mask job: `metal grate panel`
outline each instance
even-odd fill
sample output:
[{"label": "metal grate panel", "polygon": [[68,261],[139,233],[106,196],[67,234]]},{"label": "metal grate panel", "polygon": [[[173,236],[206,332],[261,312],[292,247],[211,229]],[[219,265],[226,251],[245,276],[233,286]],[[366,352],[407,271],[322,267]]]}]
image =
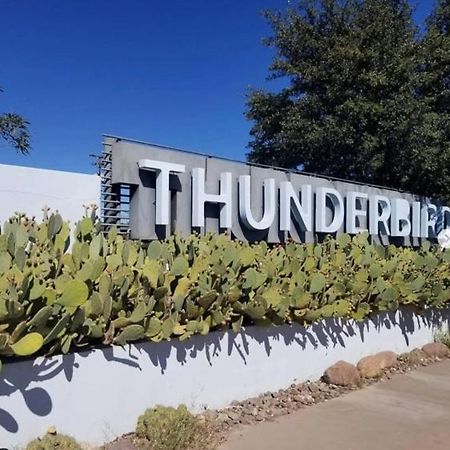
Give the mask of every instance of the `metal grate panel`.
[{"label": "metal grate panel", "polygon": [[103,142],[103,150],[99,160],[99,169],[101,180],[101,195],[100,216],[103,229],[106,233],[110,230],[112,226],[116,226],[120,234],[129,235],[129,208],[131,192],[129,185],[123,184],[113,185],[112,180],[112,156],[111,143],[107,142]]}]

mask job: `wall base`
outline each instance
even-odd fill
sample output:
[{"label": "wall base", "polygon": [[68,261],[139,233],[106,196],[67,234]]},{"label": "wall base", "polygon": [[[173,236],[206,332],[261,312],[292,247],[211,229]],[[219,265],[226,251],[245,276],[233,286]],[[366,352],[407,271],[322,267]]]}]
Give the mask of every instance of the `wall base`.
[{"label": "wall base", "polygon": [[109,347],[75,354],[8,363],[0,375],[0,447],[10,448],[24,445],[30,440],[45,433],[50,426],[55,426],[59,432],[70,434],[80,441],[92,444],[102,444],[120,435],[134,430],[138,416],[147,408],[159,404],[174,406],[184,403],[195,413],[205,408],[221,408],[232,402],[287,387],[293,383],[320,378],[326,368],[341,359],[355,364],[363,356],[386,350],[402,353],[431,342],[437,329],[449,329],[450,310],[430,310],[423,316],[419,316],[406,309],[392,313],[385,313],[360,323],[335,319],[325,320],[306,329],[298,325],[266,328],[250,327],[236,335],[232,332],[214,332],[205,337],[197,336],[185,342],[141,343],[124,347]]}]

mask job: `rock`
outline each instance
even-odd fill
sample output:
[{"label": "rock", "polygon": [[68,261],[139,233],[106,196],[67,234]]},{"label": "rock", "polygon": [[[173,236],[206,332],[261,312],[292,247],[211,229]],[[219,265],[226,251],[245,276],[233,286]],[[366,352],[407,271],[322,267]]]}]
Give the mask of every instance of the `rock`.
[{"label": "rock", "polygon": [[376,378],[381,375],[383,370],[381,366],[375,360],[371,359],[366,359],[371,357],[366,357],[359,361],[357,367],[362,378]]},{"label": "rock", "polygon": [[[391,352],[382,352],[363,359],[358,363],[359,367],[365,364],[372,366],[376,361],[381,369],[380,376],[375,378],[362,378],[358,368],[344,361],[339,361],[325,371],[322,381],[308,381],[295,385],[291,385],[286,389],[281,389],[276,392],[267,392],[259,396],[240,401],[234,401],[230,407],[213,412],[203,411],[200,417],[206,420],[220,432],[227,432],[233,427],[240,424],[246,425],[255,424],[267,420],[272,420],[277,417],[295,412],[310,405],[328,401],[345,393],[357,390],[364,386],[369,386],[389,379],[396,374],[406,373],[418,365],[427,365],[435,362],[435,358],[429,356],[422,350],[416,349],[409,353],[398,356]],[[445,355],[450,356],[450,350],[445,349]],[[105,446],[105,450],[120,450],[115,448],[111,449]],[[437,348],[434,344],[431,348]]]},{"label": "rock", "polygon": [[393,352],[388,351],[384,351],[370,356],[365,357],[360,360],[357,365],[360,375],[364,378],[374,378],[380,376],[385,368],[389,368],[396,364],[397,360],[397,355]]},{"label": "rock", "polygon": [[136,445],[134,445],[132,437],[122,437],[104,446],[104,450],[137,450],[137,449]]},{"label": "rock", "polygon": [[233,421],[237,421],[240,415],[238,412],[232,410],[228,410],[226,413],[229,419],[231,419]]},{"label": "rock", "polygon": [[423,346],[422,349],[428,356],[432,357],[436,357],[443,358],[449,356],[449,349],[445,344],[437,342],[433,342],[435,343],[430,343]]},{"label": "rock", "polygon": [[330,391],[330,386],[325,383],[319,383],[318,386],[318,390],[321,392],[326,392],[326,393]]},{"label": "rock", "polygon": [[304,404],[311,404],[315,403],[315,400],[313,396],[309,395],[303,395],[302,398],[301,402]]},{"label": "rock", "polygon": [[249,406],[258,406],[262,405],[262,401],[261,397],[253,397],[246,400],[248,401]]},{"label": "rock", "polygon": [[348,362],[343,361],[339,361],[327,369],[326,369],[324,374],[323,379],[326,383],[345,386],[357,384],[361,381],[360,375],[356,367]]},{"label": "rock", "polygon": [[50,426],[52,427],[49,427],[46,433],[50,435],[57,435],[57,431],[55,427],[54,426]]},{"label": "rock", "polygon": [[271,414],[269,410],[263,410],[259,412],[259,417],[260,417],[264,420],[269,420],[271,418]]},{"label": "rock", "polygon": [[294,402],[295,402],[307,405],[310,404],[315,403],[315,402],[314,398],[310,395],[306,394],[306,395],[301,394],[298,394],[293,398]]},{"label": "rock", "polygon": [[396,365],[398,361],[398,357],[396,353],[392,351],[384,351],[379,353],[375,355],[384,361],[384,368],[390,368]]},{"label": "rock", "polygon": [[205,410],[202,415],[204,416],[207,421],[215,421],[219,415],[217,411],[213,410]]},{"label": "rock", "polygon": [[253,423],[253,419],[247,416],[244,416],[243,418],[242,416],[239,422],[239,423],[243,425],[251,425]]},{"label": "rock", "polygon": [[423,350],[419,349],[415,349],[405,355],[406,359],[409,364],[416,365],[423,364],[426,360],[428,356]]},{"label": "rock", "polygon": [[220,412],[217,417],[217,420],[220,422],[227,422],[229,419],[227,414],[223,412]]}]

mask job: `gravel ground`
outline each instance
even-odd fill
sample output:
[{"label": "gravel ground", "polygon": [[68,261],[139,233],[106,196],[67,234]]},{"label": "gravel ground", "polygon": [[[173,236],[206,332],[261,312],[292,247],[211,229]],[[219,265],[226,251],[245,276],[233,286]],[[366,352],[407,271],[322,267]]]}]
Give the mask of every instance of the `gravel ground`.
[{"label": "gravel ground", "polygon": [[[325,383],[321,380],[294,384],[288,388],[273,392],[265,393],[257,397],[241,401],[235,401],[228,408],[217,410],[207,410],[198,416],[200,420],[207,422],[217,439],[215,443],[211,442],[211,448],[223,441],[232,428],[242,425],[249,425],[272,420],[277,417],[338,397],[352,391],[360,389],[370,385],[388,380],[395,376],[403,374],[422,366],[427,366],[441,359],[427,356],[422,350],[416,349],[409,353],[399,355],[397,364],[389,369],[385,369],[379,378],[363,379],[358,386],[339,386]],[[138,443],[132,433],[104,446],[102,450],[136,450],[145,448],[142,443]]]}]

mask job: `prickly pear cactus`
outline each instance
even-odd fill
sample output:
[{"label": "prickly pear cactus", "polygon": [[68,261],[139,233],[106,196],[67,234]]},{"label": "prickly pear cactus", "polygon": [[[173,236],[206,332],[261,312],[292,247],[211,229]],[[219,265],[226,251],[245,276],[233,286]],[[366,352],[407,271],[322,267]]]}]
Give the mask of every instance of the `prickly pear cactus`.
[{"label": "prickly pear cactus", "polygon": [[270,246],[264,242],[252,244],[240,242],[223,235],[190,236],[185,239],[175,235],[163,242],[156,241],[146,244],[126,240],[114,229],[103,235],[93,209],[78,222],[70,240],[70,227],[59,214],[45,211],[41,223],[18,214],[5,223],[0,234],[0,357],[5,359],[39,354],[66,353],[72,349],[101,344],[123,344],[143,339],[157,342],[174,338],[185,340],[196,334],[204,335],[213,330],[233,329],[237,333],[243,325],[278,325],[295,322],[306,324],[329,317],[362,320],[374,312],[397,309],[400,305],[410,305],[416,309],[447,306],[450,300],[450,252],[441,250],[426,243],[418,248],[381,247],[370,242],[367,233],[352,237],[344,234],[335,239],[329,238],[319,244],[303,244],[291,242],[281,245]]}]

